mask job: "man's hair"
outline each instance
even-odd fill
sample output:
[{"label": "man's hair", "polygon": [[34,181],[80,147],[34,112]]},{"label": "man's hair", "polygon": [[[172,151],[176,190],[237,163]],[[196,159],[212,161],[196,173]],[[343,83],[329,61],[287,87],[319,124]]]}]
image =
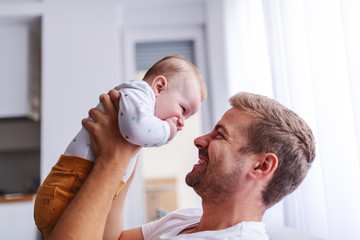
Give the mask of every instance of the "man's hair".
[{"label": "man's hair", "polygon": [[315,144],[313,134],[306,122],[295,113],[274,100],[260,95],[245,93],[239,93],[230,98],[230,102],[231,106],[242,110],[254,117],[254,121],[250,125],[244,133],[247,138],[248,142],[247,146],[241,149],[242,152],[255,154],[262,153],[274,153],[278,158],[278,166],[274,173],[273,177],[265,187],[262,193],[262,199],[265,206],[270,207],[292,192],[298,187],[305,177],[315,157]]},{"label": "man's hair", "polygon": [[206,86],[198,69],[189,61],[180,55],[175,55],[171,56],[167,56],[163,58],[154,64],[146,73],[143,80],[155,78],[157,76],[162,75],[168,79],[175,78],[179,76],[186,76],[190,75],[190,74],[196,78],[200,87],[201,95],[201,99],[202,103],[206,98],[207,94]]}]

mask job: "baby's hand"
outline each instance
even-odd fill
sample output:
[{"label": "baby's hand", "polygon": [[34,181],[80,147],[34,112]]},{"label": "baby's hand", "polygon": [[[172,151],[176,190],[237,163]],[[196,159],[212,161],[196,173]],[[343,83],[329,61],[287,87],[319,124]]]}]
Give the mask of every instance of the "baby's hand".
[{"label": "baby's hand", "polygon": [[176,124],[171,120],[173,119],[166,119],[165,121],[169,124],[170,128],[170,135],[168,141],[172,140],[175,136],[176,135],[178,130],[177,131],[177,127]]}]

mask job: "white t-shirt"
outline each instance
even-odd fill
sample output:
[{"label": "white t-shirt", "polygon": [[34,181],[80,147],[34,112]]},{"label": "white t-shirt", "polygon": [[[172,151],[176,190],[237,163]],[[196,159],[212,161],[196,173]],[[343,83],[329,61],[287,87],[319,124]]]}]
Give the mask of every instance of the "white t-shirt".
[{"label": "white t-shirt", "polygon": [[187,209],[177,210],[167,215],[156,221],[145,224],[142,227],[142,232],[145,240],[160,240],[158,239],[176,240],[184,239],[201,240],[268,240],[268,237],[265,232],[265,223],[261,222],[242,222],[226,229],[211,231],[205,231],[188,234],[178,234],[185,229],[199,222],[202,215],[202,209],[198,208],[189,208]]},{"label": "white t-shirt", "polygon": [[[121,94],[119,105],[118,121],[121,134],[128,142],[145,147],[157,147],[167,143],[170,135],[170,127],[168,123],[160,119],[155,116],[155,97],[151,88],[147,82],[140,80],[131,80],[117,86],[116,88]],[[64,153],[66,155],[72,155],[87,159],[91,161],[95,161],[95,157],[91,151],[89,134],[86,129],[82,127],[78,134],[76,135],[68,146]],[[138,155],[137,152],[131,159],[123,179],[126,182],[130,176],[135,166]],[[104,108],[100,102],[97,106],[104,113]]]}]

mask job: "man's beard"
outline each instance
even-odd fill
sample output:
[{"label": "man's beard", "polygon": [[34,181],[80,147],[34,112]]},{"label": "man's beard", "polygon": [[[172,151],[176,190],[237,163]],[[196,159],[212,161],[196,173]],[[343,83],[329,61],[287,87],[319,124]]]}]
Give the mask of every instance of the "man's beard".
[{"label": "man's beard", "polygon": [[187,185],[193,188],[196,193],[201,197],[204,203],[208,203],[217,205],[223,202],[231,196],[237,191],[236,188],[239,182],[240,173],[242,166],[238,166],[229,173],[222,173],[217,171],[213,171],[213,169],[218,169],[218,167],[213,165],[211,169],[206,168],[205,170],[201,171],[195,171],[193,170],[189,173],[187,175],[185,180]]}]

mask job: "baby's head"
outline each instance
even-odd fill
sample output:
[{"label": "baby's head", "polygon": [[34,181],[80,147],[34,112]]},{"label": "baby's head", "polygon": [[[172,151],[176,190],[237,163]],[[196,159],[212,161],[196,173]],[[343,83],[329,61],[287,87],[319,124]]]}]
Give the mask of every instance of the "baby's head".
[{"label": "baby's head", "polygon": [[143,80],[149,84],[154,92],[156,98],[155,109],[155,115],[161,119],[167,121],[170,126],[171,132],[169,140],[170,140],[183,128],[185,120],[196,113],[199,109],[201,104],[207,97],[206,87],[198,70],[191,62],[180,56],[168,56],[155,63],[146,73]]}]

